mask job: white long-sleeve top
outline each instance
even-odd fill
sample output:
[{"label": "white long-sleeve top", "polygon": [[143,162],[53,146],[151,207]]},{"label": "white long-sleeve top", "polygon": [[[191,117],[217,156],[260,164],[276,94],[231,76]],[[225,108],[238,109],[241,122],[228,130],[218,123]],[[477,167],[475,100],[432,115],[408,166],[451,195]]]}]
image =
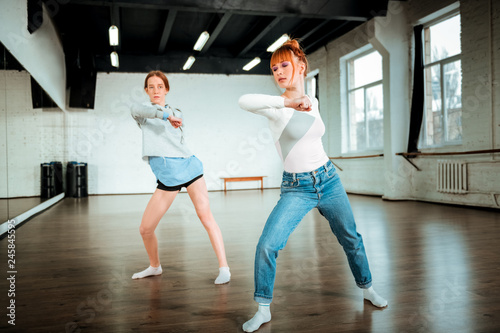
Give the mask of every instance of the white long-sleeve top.
[{"label": "white long-sleeve top", "polygon": [[291,108],[284,107],[284,97],[258,94],[247,94],[239,98],[239,106],[244,110],[267,117],[276,148],[283,162],[284,170],[291,173],[310,172],[320,167],[329,161],[327,154],[325,153],[321,139],[325,132],[325,127],[323,122],[319,113],[318,103],[317,98],[313,100],[312,110],[308,112],[297,111]]}]

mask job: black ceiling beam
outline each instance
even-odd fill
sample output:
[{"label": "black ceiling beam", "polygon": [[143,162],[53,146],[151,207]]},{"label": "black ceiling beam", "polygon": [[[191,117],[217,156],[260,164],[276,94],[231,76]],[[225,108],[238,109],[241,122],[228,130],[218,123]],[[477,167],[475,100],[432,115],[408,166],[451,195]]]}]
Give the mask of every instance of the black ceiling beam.
[{"label": "black ceiling beam", "polygon": [[290,30],[288,34],[293,38],[295,38],[299,35],[301,31],[306,30],[307,27],[311,25],[310,20],[311,19],[304,19],[306,20],[301,20],[299,24]]},{"label": "black ceiling beam", "polygon": [[306,39],[310,36],[317,31],[326,24],[332,21],[330,20],[325,20],[320,23],[321,24],[316,25],[313,29],[310,30],[299,38],[302,40],[302,41]]},{"label": "black ceiling beam", "polygon": [[30,34],[34,33],[39,28],[42,26],[43,22],[43,10],[42,3],[41,1],[33,0],[28,0],[27,3],[27,28]]},{"label": "black ceiling beam", "polygon": [[221,6],[221,1],[217,0],[171,0],[167,3],[163,0],[102,0],[98,1],[92,0],[71,0],[71,4],[81,5],[102,6],[110,6],[115,4],[121,7],[160,10],[176,10],[180,12],[192,12],[219,13],[223,14],[229,11],[235,15],[272,16],[309,18],[318,19],[330,19],[356,21],[366,21],[374,15],[372,14],[388,8],[386,3],[384,7],[382,1],[376,1],[377,6],[381,3],[381,7],[367,6],[366,0],[332,1],[334,0],[317,0],[306,5],[302,5],[303,1],[296,1],[292,2],[280,1],[259,0],[247,1],[243,0],[225,1]]},{"label": "black ceiling beam", "polygon": [[232,13],[230,12],[226,12],[222,17],[215,28],[210,34],[210,38],[209,39],[206,43],[200,54],[205,54],[206,52],[210,47],[216,39],[228,22],[232,15]]},{"label": "black ceiling beam", "polygon": [[111,14],[111,24],[113,24],[117,26],[119,28],[121,27],[120,16],[120,10],[118,6],[114,5],[113,4],[110,8]]},{"label": "black ceiling beam", "polygon": [[180,52],[168,57],[162,55],[150,56],[143,56],[124,54],[120,54],[120,69],[112,67],[109,61],[109,55],[105,54],[98,55],[95,59],[97,72],[131,72],[146,73],[152,70],[160,70],[166,73],[182,73],[191,74],[195,73],[210,74],[224,74],[228,75],[239,74],[252,74],[269,75],[269,68],[266,64],[262,63],[253,68],[250,72],[244,71],[242,67],[252,59],[248,58],[216,57],[209,56],[201,57],[199,55],[190,70],[184,71],[182,68],[186,60],[190,53],[186,52]]},{"label": "black ceiling beam", "polygon": [[315,45],[319,43],[322,43],[322,41],[326,40],[333,34],[337,32],[351,22],[347,21],[340,24],[330,31],[322,36],[322,37],[317,39],[313,42],[304,47],[304,51],[307,52]]},{"label": "black ceiling beam", "polygon": [[175,20],[177,14],[177,10],[169,10],[167,19],[166,20],[161,38],[159,45],[158,52],[159,54],[163,54],[165,50],[168,40],[172,30],[173,24]]},{"label": "black ceiling beam", "polygon": [[241,57],[242,56],[247,52],[259,41],[277,24],[279,23],[279,22],[283,17],[278,16],[273,19],[261,32],[250,41],[247,44],[238,54],[237,57]]}]

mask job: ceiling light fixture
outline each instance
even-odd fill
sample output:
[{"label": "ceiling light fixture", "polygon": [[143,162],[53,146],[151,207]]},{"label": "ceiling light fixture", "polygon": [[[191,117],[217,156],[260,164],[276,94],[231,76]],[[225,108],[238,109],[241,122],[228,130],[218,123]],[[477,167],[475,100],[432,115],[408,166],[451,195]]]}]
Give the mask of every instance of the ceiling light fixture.
[{"label": "ceiling light fixture", "polygon": [[196,60],[194,56],[189,56],[189,57],[183,67],[183,70],[187,70],[191,68],[192,65],[195,61]]},{"label": "ceiling light fixture", "polygon": [[208,40],[210,36],[208,32],[206,31],[205,31],[201,33],[198,39],[193,48],[193,50],[197,51],[201,51],[205,44]]},{"label": "ceiling light fixture", "polygon": [[117,52],[113,51],[110,55],[111,63],[112,66],[118,68],[119,66],[119,58]]},{"label": "ceiling light fixture", "polygon": [[114,25],[112,25],[109,29],[109,41],[111,46],[118,46],[119,42],[119,32],[118,28]]},{"label": "ceiling light fixture", "polygon": [[272,44],[267,48],[267,52],[273,52],[281,46],[288,40],[291,38],[286,34],[284,34]]},{"label": "ceiling light fixture", "polygon": [[243,70],[248,71],[254,67],[261,62],[261,59],[258,57],[256,57],[248,63],[243,67]]}]

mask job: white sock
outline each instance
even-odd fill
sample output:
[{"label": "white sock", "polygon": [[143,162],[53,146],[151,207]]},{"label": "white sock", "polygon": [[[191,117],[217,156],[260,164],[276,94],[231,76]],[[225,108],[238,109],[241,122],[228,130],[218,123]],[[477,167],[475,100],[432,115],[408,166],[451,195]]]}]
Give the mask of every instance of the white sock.
[{"label": "white sock", "polygon": [[225,284],[229,282],[230,280],[230,276],[231,276],[229,267],[220,267],[219,270],[219,274],[214,283],[217,284]]},{"label": "white sock", "polygon": [[386,300],[376,293],[372,286],[367,289],[363,289],[363,293],[364,299],[365,299],[371,302],[374,306],[382,308],[387,306],[388,304],[387,300]]},{"label": "white sock", "polygon": [[140,272],[133,274],[132,279],[137,279],[144,278],[149,276],[153,276],[162,274],[162,269],[161,265],[157,267],[155,267],[149,266],[148,268]]},{"label": "white sock", "polygon": [[252,319],[251,319],[243,324],[243,330],[246,332],[253,332],[259,329],[261,325],[270,321],[271,320],[270,305],[268,304],[259,304],[259,307],[257,312]]}]

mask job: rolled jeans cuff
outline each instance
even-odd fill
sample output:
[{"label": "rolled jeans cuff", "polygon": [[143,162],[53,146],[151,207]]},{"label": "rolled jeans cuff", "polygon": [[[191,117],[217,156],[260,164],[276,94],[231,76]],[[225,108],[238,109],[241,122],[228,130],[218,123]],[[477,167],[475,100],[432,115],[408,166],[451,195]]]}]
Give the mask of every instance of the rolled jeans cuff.
[{"label": "rolled jeans cuff", "polygon": [[270,304],[272,302],[272,298],[257,296],[258,295],[254,295],[254,299],[257,303],[262,304]]},{"label": "rolled jeans cuff", "polygon": [[372,286],[372,282],[371,281],[363,285],[359,284],[357,284],[358,287],[362,289],[367,289],[371,287]]}]

